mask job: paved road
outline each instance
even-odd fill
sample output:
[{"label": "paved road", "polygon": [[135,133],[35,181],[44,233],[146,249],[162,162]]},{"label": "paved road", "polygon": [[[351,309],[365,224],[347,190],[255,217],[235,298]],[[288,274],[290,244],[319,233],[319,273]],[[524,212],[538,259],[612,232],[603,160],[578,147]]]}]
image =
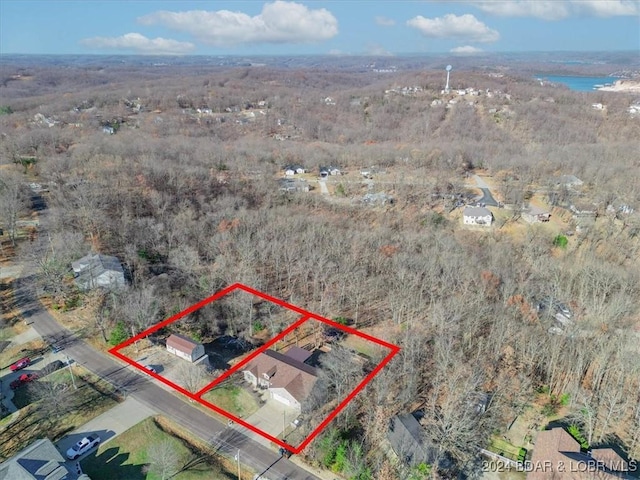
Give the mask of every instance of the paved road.
[{"label": "paved road", "polygon": [[124,366],[108,355],[94,349],[56,321],[35,297],[31,286],[35,283],[31,277],[24,277],[17,282],[16,299],[23,312],[24,317],[46,341],[64,346],[64,353],[84,367],[115,385],[125,393],[177,422],[205,441],[213,442],[223,453],[234,456],[240,450],[242,463],[263,474],[265,479],[284,479],[317,480],[318,478],[292,462],[247,437],[243,432],[228,428],[227,425],[199,410],[177,396],[156,385],[151,378],[134,372],[132,367]]},{"label": "paved road", "polygon": [[322,195],[328,195],[329,193],[328,189],[326,185],[326,180],[324,179],[319,179],[318,182],[320,190]]}]

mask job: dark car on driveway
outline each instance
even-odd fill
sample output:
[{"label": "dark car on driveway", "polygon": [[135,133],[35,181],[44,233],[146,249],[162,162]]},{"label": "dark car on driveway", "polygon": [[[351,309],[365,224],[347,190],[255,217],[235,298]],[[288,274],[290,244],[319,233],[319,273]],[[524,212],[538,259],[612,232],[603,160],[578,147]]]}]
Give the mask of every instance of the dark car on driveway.
[{"label": "dark car on driveway", "polygon": [[10,388],[12,389],[16,389],[25,384],[37,379],[39,377],[34,373],[26,373],[28,374],[23,374],[21,375],[15,380],[10,383]]},{"label": "dark car on driveway", "polygon": [[56,360],[48,364],[40,370],[40,376],[44,376],[54,372],[64,367],[64,363],[60,360]]},{"label": "dark car on driveway", "polygon": [[29,357],[24,357],[16,362],[10,366],[10,370],[13,371],[17,371],[25,368],[30,365],[31,362]]}]

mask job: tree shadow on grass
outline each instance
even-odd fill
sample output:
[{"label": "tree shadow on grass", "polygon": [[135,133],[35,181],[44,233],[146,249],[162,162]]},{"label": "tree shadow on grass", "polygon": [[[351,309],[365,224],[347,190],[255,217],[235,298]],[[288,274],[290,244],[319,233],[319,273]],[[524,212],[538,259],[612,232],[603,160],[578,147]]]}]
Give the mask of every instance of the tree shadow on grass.
[{"label": "tree shadow on grass", "polygon": [[80,462],[83,472],[87,474],[92,480],[111,480],[116,479],[139,480],[145,480],[147,476],[143,471],[144,464],[132,465],[130,464],[124,465],[129,459],[129,453],[119,453],[119,448],[113,447],[105,450],[98,454],[97,451],[90,454]]}]

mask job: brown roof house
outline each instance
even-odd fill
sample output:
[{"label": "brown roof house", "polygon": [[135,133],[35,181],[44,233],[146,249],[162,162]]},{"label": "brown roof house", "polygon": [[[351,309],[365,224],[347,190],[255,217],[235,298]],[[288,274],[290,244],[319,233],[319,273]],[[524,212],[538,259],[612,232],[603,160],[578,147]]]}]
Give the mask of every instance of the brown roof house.
[{"label": "brown roof house", "polygon": [[558,427],[540,432],[537,437],[534,451],[530,462],[527,466],[527,480],[548,480],[552,479],[565,480],[577,480],[631,478],[627,474],[630,465],[612,449],[608,448],[593,449],[589,454],[582,452],[579,444],[567,431]]},{"label": "brown roof house", "polygon": [[316,369],[302,362],[311,356],[310,352],[297,347],[292,347],[284,354],[271,350],[266,350],[253,359],[245,368],[243,372],[245,380],[256,387],[268,389],[270,397],[284,404],[298,409],[302,409],[302,404],[310,393],[317,379]]},{"label": "brown roof house", "polygon": [[169,352],[175,355],[191,362],[195,362],[205,355],[204,346],[184,336],[177,334],[171,334],[166,341],[166,347]]}]

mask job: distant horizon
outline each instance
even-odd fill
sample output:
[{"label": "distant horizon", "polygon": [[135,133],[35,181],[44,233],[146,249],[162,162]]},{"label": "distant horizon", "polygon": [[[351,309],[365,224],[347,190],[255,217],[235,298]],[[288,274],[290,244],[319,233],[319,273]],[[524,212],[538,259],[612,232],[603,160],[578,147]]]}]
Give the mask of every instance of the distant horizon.
[{"label": "distant horizon", "polygon": [[[454,53],[445,51],[439,52],[403,52],[380,55],[364,53],[294,53],[290,54],[284,53],[276,53],[272,54],[266,53],[221,53],[217,54],[207,53],[171,54],[161,53],[157,54],[141,53],[109,53],[105,52],[91,53],[37,53],[15,52],[0,52],[0,58],[8,56],[73,56],[146,57],[157,58],[161,57],[168,58],[207,57],[324,57],[336,58],[345,57],[368,57],[389,59],[396,58],[419,56],[446,56],[464,58],[511,54],[515,55],[540,54],[575,54],[579,55],[617,53],[640,53],[635,49],[620,49],[618,50],[562,50],[500,51],[486,51],[469,54]],[[640,57],[638,63],[640,64]]]},{"label": "distant horizon", "polygon": [[632,51],[640,49],[639,37],[640,0],[557,0],[544,2],[528,0],[462,0],[456,1],[436,0],[387,2],[367,0],[222,0],[213,2],[206,0],[132,0],[128,1],[100,0],[81,2],[74,0],[1,0],[0,5],[0,53],[53,55],[57,54],[250,55],[312,55],[387,56],[410,48],[422,54],[485,54],[509,52],[598,51]]}]

